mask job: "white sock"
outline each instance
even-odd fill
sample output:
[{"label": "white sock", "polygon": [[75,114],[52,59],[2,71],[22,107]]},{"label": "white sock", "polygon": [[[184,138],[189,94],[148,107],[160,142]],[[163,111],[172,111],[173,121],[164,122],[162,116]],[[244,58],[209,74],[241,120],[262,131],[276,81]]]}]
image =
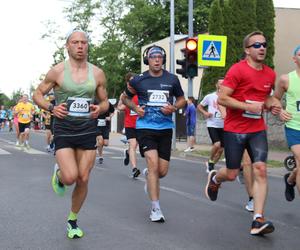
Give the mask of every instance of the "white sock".
[{"label": "white sock", "polygon": [[253,218],[254,218],[254,220],[258,218],[262,218],[264,216],[261,214],[257,214],[259,213],[255,214]]},{"label": "white sock", "polygon": [[216,184],[220,184],[216,179],[216,175],[214,175],[212,179],[212,181]]},{"label": "white sock", "polygon": [[159,200],[155,200],[157,201],[153,201],[151,202],[152,206],[152,209],[160,209]]}]

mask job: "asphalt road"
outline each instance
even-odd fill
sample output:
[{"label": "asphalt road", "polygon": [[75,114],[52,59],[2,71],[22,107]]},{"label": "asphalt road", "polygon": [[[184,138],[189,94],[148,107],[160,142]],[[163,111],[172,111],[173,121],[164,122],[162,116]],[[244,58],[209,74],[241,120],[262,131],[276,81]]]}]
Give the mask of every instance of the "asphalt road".
[{"label": "asphalt road", "polygon": [[[0,132],[0,202],[0,249],[129,249],[168,249],[172,250],[181,249],[281,249],[299,249],[300,242],[298,238],[300,226],[299,203],[299,196],[291,203],[286,202],[283,195],[284,187],[282,178],[276,177],[269,177],[269,192],[265,216],[275,224],[275,233],[261,237],[250,236],[250,230],[252,215],[243,208],[248,198],[244,186],[236,182],[222,184],[217,202],[212,202],[206,199],[204,193],[207,177],[202,159],[192,160],[176,158],[172,159],[167,177],[161,180],[161,195],[160,204],[166,219],[165,223],[154,223],[149,221],[150,204],[143,190],[144,178],[140,177],[136,180],[129,178],[130,170],[122,164],[122,149],[116,147],[106,148],[103,165],[96,164],[91,174],[88,197],[79,215],[79,224],[86,234],[82,239],[70,240],[66,237],[66,218],[70,209],[70,203],[72,187],[70,187],[64,197],[57,197],[49,186],[55,160],[53,156],[45,152],[45,138],[43,133],[32,133],[31,138],[32,149],[28,151],[21,151],[14,146],[14,134],[6,132]],[[141,169],[145,167],[144,159],[139,158],[138,164]]]}]

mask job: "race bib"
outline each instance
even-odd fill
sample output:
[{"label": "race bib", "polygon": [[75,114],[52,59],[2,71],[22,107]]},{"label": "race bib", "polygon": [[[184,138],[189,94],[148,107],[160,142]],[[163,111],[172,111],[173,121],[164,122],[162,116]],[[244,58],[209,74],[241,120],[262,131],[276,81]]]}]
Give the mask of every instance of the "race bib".
[{"label": "race bib", "polygon": [[106,126],[106,120],[104,119],[98,119],[97,127],[98,126],[102,127]]},{"label": "race bib", "polygon": [[89,98],[83,98],[73,97],[69,97],[67,100],[67,108],[70,116],[80,117],[83,116],[89,116],[90,110],[91,99]]},{"label": "race bib", "polygon": [[221,118],[221,113],[217,111],[214,113],[214,118],[217,119],[221,119],[222,117]]},{"label": "race bib", "polygon": [[147,105],[150,106],[163,106],[167,105],[168,101],[169,93],[169,91],[157,90],[148,90],[147,92],[148,96],[148,100]]},{"label": "race bib", "polygon": [[131,110],[130,111],[130,116],[136,116],[137,114],[135,111]]},{"label": "race bib", "polygon": [[[262,116],[262,110],[261,112],[257,112],[256,114],[256,112],[244,111],[243,115],[241,116],[254,119],[260,119]],[[263,102],[248,100],[244,101],[247,103],[261,103]]]},{"label": "race bib", "polygon": [[29,115],[27,114],[23,114],[21,115],[23,119],[28,119],[29,117]]}]

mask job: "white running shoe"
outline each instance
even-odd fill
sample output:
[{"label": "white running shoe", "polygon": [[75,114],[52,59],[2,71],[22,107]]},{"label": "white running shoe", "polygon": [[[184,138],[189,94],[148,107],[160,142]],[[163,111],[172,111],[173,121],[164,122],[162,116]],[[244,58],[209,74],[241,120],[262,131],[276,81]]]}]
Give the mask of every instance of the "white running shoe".
[{"label": "white running shoe", "polygon": [[165,220],[165,218],[162,213],[160,209],[158,208],[154,208],[156,209],[152,209],[150,215],[150,220],[153,222],[164,222]]},{"label": "white running shoe", "polygon": [[192,151],[190,147],[189,147],[185,149],[184,152],[188,152]]},{"label": "white running shoe", "polygon": [[248,201],[245,207],[246,210],[250,212],[254,212],[254,206],[253,199],[252,199]]},{"label": "white running shoe", "polygon": [[147,196],[148,194],[147,183],[148,169],[149,168],[144,168],[142,172],[143,176],[144,174],[145,180],[144,191]]}]

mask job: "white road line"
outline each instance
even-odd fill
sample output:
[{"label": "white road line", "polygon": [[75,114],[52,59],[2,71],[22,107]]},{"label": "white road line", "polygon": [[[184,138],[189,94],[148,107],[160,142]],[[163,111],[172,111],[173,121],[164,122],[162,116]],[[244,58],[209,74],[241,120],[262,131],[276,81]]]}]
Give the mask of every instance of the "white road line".
[{"label": "white road line", "polygon": [[0,155],[7,155],[11,154],[11,153],[0,148]]}]

